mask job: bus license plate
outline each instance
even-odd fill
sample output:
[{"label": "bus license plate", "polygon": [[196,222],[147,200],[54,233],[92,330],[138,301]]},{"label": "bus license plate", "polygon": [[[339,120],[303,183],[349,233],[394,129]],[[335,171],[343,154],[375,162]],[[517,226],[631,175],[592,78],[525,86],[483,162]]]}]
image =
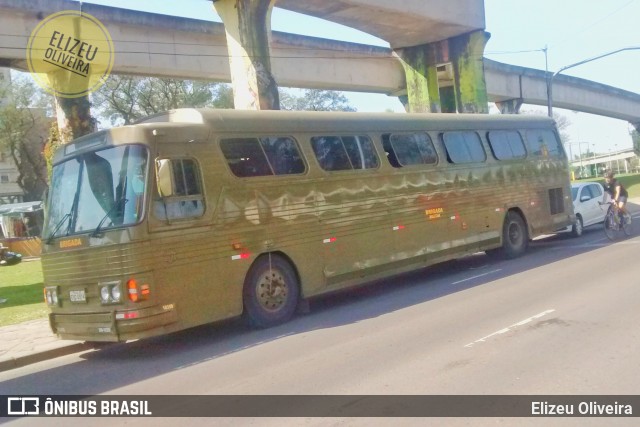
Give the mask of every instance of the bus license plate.
[{"label": "bus license plate", "polygon": [[84,290],[71,290],[69,293],[70,301],[76,303],[86,303],[86,299],[85,292]]}]

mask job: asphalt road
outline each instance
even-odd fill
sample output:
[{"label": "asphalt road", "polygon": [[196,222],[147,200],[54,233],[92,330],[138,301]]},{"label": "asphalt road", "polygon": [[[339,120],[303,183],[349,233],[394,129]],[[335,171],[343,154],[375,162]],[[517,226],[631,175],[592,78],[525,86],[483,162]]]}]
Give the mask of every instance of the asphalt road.
[{"label": "asphalt road", "polygon": [[[577,239],[562,235],[534,241],[525,257],[508,261],[493,261],[480,254],[312,302],[310,314],[299,316],[286,325],[266,330],[249,330],[237,322],[201,327],[164,337],[118,345],[64,357],[0,373],[0,395],[59,394],[88,395],[210,394],[325,395],[452,395],[475,394],[610,395],[640,395],[640,330],[640,284],[638,262],[640,250],[640,218],[636,218],[634,236],[610,243],[599,226],[586,229],[585,235]],[[389,419],[247,418],[241,420],[216,419],[216,425],[388,425]],[[397,419],[395,424],[481,425],[514,424],[515,420],[449,418],[442,420]],[[150,419],[91,419],[92,424],[150,424]],[[603,425],[604,419],[552,419],[563,425]],[[47,418],[47,425],[85,424],[87,419],[64,420]],[[11,421],[18,426],[42,423],[43,419],[27,418]],[[543,420],[518,419],[517,425],[539,425]],[[621,419],[605,421],[607,425],[633,423]],[[175,423],[175,419],[155,420],[153,425]],[[190,424],[208,424],[206,419],[190,419]]]}]

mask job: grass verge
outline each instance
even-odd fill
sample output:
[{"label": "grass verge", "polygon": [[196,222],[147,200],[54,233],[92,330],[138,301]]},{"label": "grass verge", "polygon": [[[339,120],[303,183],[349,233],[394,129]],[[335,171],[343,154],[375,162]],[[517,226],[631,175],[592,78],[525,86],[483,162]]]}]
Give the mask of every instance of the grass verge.
[{"label": "grass verge", "polygon": [[0,266],[0,301],[7,300],[0,304],[0,326],[5,326],[39,318],[46,317],[48,313],[48,309],[43,299],[43,279],[40,260],[35,260],[31,261],[23,261],[19,264],[10,266]]},{"label": "grass verge", "polygon": [[[621,174],[615,176],[622,184],[627,190],[629,194],[629,198],[636,198],[640,197],[640,174]],[[574,181],[571,182],[582,182],[587,181],[598,182],[601,184],[605,183],[603,178],[591,178],[587,179]]]}]

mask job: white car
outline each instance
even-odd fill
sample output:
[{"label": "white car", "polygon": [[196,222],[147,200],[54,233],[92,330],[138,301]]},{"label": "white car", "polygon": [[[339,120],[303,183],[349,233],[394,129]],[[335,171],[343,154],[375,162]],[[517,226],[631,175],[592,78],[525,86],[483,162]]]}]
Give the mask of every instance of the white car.
[{"label": "white car", "polygon": [[574,212],[576,216],[576,221],[571,228],[572,234],[577,237],[583,234],[584,227],[603,222],[607,211],[608,206],[601,206],[599,202],[603,201],[604,190],[601,184],[594,182],[584,182],[580,183],[575,183],[571,185],[571,189],[573,202]]}]

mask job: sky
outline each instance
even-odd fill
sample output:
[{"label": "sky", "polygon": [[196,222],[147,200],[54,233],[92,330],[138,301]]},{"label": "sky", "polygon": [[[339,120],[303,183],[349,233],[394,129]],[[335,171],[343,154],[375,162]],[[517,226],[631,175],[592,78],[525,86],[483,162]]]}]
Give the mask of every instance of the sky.
[{"label": "sky", "polygon": [[[501,62],[545,70],[545,55],[542,49],[547,48],[548,71],[554,72],[565,66],[626,47],[640,47],[640,31],[636,25],[640,12],[640,0],[587,1],[583,0],[485,0],[486,31],[492,35],[485,49],[485,57]],[[627,122],[568,110],[553,109],[557,113],[566,117],[570,123],[568,130],[570,150],[574,153],[589,150],[599,153],[632,147],[632,142],[629,133],[632,128]],[[640,50],[630,50],[608,56],[565,71],[562,74],[584,78],[640,94]],[[272,14],[272,30],[389,47],[385,41],[359,31],[326,21],[282,10],[276,7]],[[209,0],[89,0],[84,2],[192,18],[221,22]],[[397,98],[384,95],[346,92],[351,104],[360,112],[379,112],[389,109],[399,112],[405,111]],[[521,110],[546,112],[546,107],[524,105]]]}]

